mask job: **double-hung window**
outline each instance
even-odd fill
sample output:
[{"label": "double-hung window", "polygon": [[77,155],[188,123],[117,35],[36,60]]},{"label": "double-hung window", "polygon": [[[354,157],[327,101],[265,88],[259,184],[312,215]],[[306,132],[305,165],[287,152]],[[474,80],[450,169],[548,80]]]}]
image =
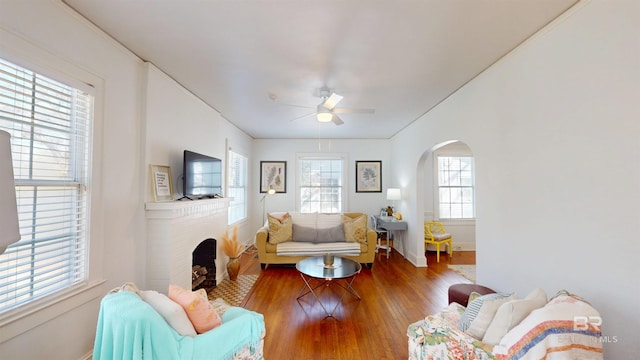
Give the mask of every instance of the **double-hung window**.
[{"label": "double-hung window", "polygon": [[438,156],[438,173],[439,217],[445,219],[471,219],[475,218],[474,169],[474,160],[472,156]]},{"label": "double-hung window", "polygon": [[247,157],[233,151],[229,149],[228,157],[229,161],[228,172],[228,179],[227,192],[229,197],[233,198],[229,205],[228,216],[228,223],[231,224],[242,220],[247,217],[247,172],[248,162]]},{"label": "double-hung window", "polygon": [[88,203],[90,131],[92,125],[94,96],[7,61],[0,59],[0,128],[10,133],[21,240],[8,246],[7,250],[0,257],[0,313],[17,307],[85,282],[88,277]]},{"label": "double-hung window", "polygon": [[344,206],[344,184],[346,183],[344,177],[344,161],[343,156],[337,155],[327,155],[323,154],[322,156],[300,156],[298,159],[298,190],[299,208],[301,213],[311,213],[315,212],[326,213],[342,213]]}]

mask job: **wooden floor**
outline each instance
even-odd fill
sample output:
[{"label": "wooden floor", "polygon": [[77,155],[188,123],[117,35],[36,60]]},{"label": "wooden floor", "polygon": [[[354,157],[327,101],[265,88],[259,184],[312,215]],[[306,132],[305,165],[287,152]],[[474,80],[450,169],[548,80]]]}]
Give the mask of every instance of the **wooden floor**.
[{"label": "wooden floor", "polygon": [[[388,260],[385,255],[377,254],[372,269],[364,268],[354,281],[353,287],[362,298],[358,300],[348,292],[336,309],[335,318],[325,318],[325,314],[312,294],[305,295],[298,303],[296,298],[304,284],[294,266],[270,266],[261,271],[255,252],[249,252],[243,256],[241,274],[261,274],[255,285],[242,304],[245,308],[264,314],[266,333],[264,348],[264,359],[406,359],[408,355],[406,330],[409,324],[441,309],[447,305],[447,289],[452,284],[470,281],[447,268],[447,264],[475,264],[475,252],[455,252],[451,260],[448,255],[441,255],[440,264],[436,263],[435,254],[427,254],[429,267],[417,268],[394,251]],[[320,298],[329,311],[336,305],[342,290],[339,286],[320,287]]]}]

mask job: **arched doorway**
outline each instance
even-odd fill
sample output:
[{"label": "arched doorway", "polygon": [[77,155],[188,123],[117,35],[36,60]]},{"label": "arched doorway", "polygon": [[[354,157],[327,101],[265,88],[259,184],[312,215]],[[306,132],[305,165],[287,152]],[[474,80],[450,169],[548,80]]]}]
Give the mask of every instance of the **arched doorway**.
[{"label": "arched doorway", "polygon": [[[443,223],[447,231],[452,234],[454,254],[452,259],[441,248],[440,266],[445,266],[456,263],[475,264],[475,166],[472,152],[468,145],[460,141],[453,140],[443,142],[424,152],[419,161],[417,172],[417,209],[419,219],[423,221],[439,221]],[[430,266],[436,262],[435,250],[429,246],[426,252],[422,243],[422,251],[425,255],[425,265]]]}]

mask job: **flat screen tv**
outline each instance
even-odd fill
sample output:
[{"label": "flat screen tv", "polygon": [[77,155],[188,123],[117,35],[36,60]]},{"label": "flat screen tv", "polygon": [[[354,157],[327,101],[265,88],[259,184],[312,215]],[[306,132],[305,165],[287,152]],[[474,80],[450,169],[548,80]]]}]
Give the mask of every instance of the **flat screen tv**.
[{"label": "flat screen tv", "polygon": [[183,173],[183,196],[190,199],[211,198],[220,197],[222,193],[222,161],[214,157],[204,155],[187,150],[184,150]]}]

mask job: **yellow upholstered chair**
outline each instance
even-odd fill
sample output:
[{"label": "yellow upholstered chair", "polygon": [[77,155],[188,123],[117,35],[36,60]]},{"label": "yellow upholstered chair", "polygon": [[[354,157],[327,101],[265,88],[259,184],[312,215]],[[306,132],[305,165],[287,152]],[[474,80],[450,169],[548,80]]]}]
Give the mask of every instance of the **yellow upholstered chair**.
[{"label": "yellow upholstered chair", "polygon": [[453,251],[452,242],[452,238],[451,234],[447,232],[441,222],[424,222],[424,231],[425,251],[427,245],[431,244],[435,245],[436,249],[437,257],[437,262],[439,262],[440,254],[440,246],[443,244],[447,244],[450,259]]}]

